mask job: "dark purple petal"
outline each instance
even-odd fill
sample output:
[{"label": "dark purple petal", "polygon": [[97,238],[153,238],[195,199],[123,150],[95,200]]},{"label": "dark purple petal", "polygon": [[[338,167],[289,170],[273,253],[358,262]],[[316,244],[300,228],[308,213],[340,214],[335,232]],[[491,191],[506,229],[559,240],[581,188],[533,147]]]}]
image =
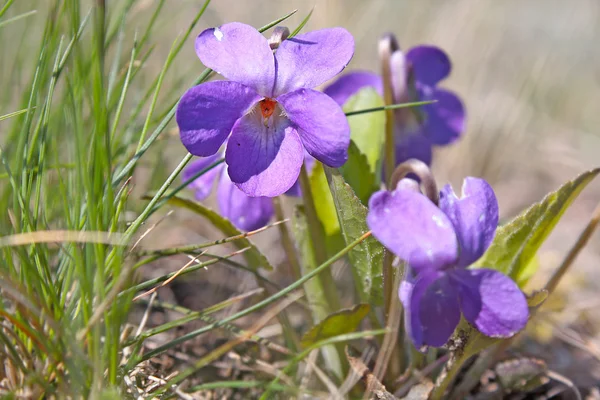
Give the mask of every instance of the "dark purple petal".
[{"label": "dark purple petal", "polygon": [[285,193],[297,180],[303,160],[303,147],[297,132],[286,118],[278,115],[278,111],[276,111],[265,126],[262,116],[259,112],[247,114],[237,122],[233,129],[227,145],[226,156],[226,161],[230,178],[243,192],[252,197],[264,196],[273,197]]},{"label": "dark purple petal", "polygon": [[212,81],[193,87],[184,94],[177,107],[176,120],[180,130],[181,141],[188,151],[194,155],[201,156],[210,156],[217,152],[226,139],[236,121],[250,109],[261,97],[252,89],[235,82],[223,81]]},{"label": "dark purple petal", "polygon": [[342,76],[324,89],[323,92],[332,98],[341,106],[345,104],[347,100],[360,90],[366,87],[371,87],[377,91],[380,96],[383,96],[383,85],[381,77],[379,75],[365,71],[353,71]]},{"label": "dark purple petal", "polygon": [[267,197],[249,197],[234,185],[227,173],[223,173],[221,177],[217,193],[220,213],[227,218],[239,229],[245,231],[250,231],[258,229],[266,225],[272,217],[273,213],[272,199]]},{"label": "dark purple petal", "polygon": [[275,53],[276,63],[276,87],[274,97],[301,88],[313,88],[327,81],[343,70],[350,61],[354,52],[354,39],[348,31],[342,28],[331,28],[305,33],[283,41]]},{"label": "dark purple petal", "polygon": [[456,291],[445,274],[437,273],[418,274],[413,280],[406,280],[401,286],[399,295],[405,307],[406,328],[416,348],[420,349],[424,346],[440,347],[446,343],[454,331],[460,319],[460,310]]},{"label": "dark purple petal", "polygon": [[416,80],[421,83],[430,86],[435,86],[441,80],[449,75],[451,68],[451,63],[449,58],[445,52],[439,48],[434,46],[417,46],[410,49],[406,55],[406,59],[412,64]]},{"label": "dark purple petal", "polygon": [[245,85],[254,89],[263,96],[271,98],[275,80],[275,64],[274,57],[266,38],[253,27],[240,23],[235,22],[222,25],[217,28],[211,28],[204,31],[197,37],[195,44],[196,52],[202,63],[228,79]]},{"label": "dark purple petal", "polygon": [[432,145],[430,140],[417,132],[411,132],[396,140],[396,164],[399,164],[412,158],[417,159],[431,166],[432,156]]},{"label": "dark purple petal", "polygon": [[460,248],[460,252],[457,265],[465,268],[481,257],[492,242],[498,224],[499,210],[497,199],[491,186],[483,179],[468,177],[463,182],[461,199],[457,197],[450,185],[445,185],[440,194],[439,208],[447,215],[455,229]]},{"label": "dark purple petal", "polygon": [[443,212],[438,208],[425,196],[411,190],[396,190],[392,192],[384,191],[377,192],[369,199],[369,211],[367,217],[367,222],[374,235],[380,242],[405,261],[418,272],[436,270],[453,264],[458,256],[458,245],[452,224]]},{"label": "dark purple petal", "polygon": [[451,279],[457,283],[461,310],[466,319],[485,335],[493,337],[509,337],[521,330],[526,326],[529,314],[526,298],[515,282],[498,271],[485,269],[462,270],[458,269],[449,272]]},{"label": "dark purple petal", "polygon": [[337,103],[329,96],[311,89],[300,89],[281,96],[277,99],[281,104],[287,116],[298,129],[298,133],[304,146],[309,154],[326,165],[337,168],[344,164],[347,160],[350,141],[350,129],[345,114]]},{"label": "dark purple petal", "polygon": [[[224,164],[220,164],[192,181],[187,187],[194,190],[196,199],[200,201],[205,199],[209,195],[212,190],[215,178],[217,177],[222,170]],[[185,168],[182,174],[182,180],[186,181],[198,173],[214,163],[222,157],[219,153],[212,156],[198,159],[194,161]]]},{"label": "dark purple petal", "polygon": [[449,91],[440,89],[428,90],[429,94],[423,96],[421,100],[435,100],[438,102],[422,106],[426,116],[423,129],[425,133],[434,144],[439,145],[446,145],[451,143],[458,139],[465,130],[465,109],[460,99],[453,93]]}]

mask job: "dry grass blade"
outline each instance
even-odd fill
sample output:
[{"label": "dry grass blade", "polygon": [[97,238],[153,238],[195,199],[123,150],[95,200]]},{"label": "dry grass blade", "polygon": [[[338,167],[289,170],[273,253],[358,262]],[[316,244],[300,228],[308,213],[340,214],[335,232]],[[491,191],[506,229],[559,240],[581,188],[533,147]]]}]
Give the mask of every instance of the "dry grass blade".
[{"label": "dry grass blade", "polygon": [[18,246],[27,245],[35,243],[49,243],[68,242],[91,243],[97,243],[121,246],[127,244],[123,242],[124,235],[119,233],[114,233],[94,231],[80,231],[58,230],[48,230],[46,231],[38,231],[16,234],[0,237],[0,247]]},{"label": "dry grass blade", "polygon": [[134,297],[133,301],[136,301],[141,298],[147,295],[155,293],[158,289],[167,285],[173,281],[177,277],[187,268],[191,265],[195,263],[205,252],[203,252],[195,256],[187,263],[183,266],[174,274],[166,280],[160,285],[155,287],[150,290],[139,295]]},{"label": "dry grass blade", "polygon": [[364,399],[398,400],[394,395],[387,391],[385,387],[375,376],[364,363],[360,358],[351,356],[348,351],[348,347],[346,347],[346,356],[352,369],[366,381],[367,389],[364,395]]},{"label": "dry grass blade", "polygon": [[559,267],[550,279],[544,288],[551,294],[554,290],[564,275],[568,270],[582,249],[586,246],[598,225],[600,221],[600,203],[595,209],[588,224],[582,233],[581,233],[576,242],[567,255]]}]

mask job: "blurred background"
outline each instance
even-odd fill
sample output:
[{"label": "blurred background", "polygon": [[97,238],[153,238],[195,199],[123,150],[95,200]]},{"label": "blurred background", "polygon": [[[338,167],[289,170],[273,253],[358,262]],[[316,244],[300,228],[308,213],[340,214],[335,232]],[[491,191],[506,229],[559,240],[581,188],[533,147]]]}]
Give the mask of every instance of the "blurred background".
[{"label": "blurred background", "polygon": [[[318,0],[213,0],[197,25],[193,37],[207,28],[236,20],[259,27],[298,8],[297,13],[285,23],[293,29],[314,6],[313,14],[304,31],[340,25],[349,30],[356,39],[356,54],[348,68],[378,71],[377,41],[384,32],[394,32],[403,50],[421,44],[432,44],[445,49],[453,63],[452,75],[439,86],[455,91],[465,102],[469,124],[463,138],[456,144],[436,151],[434,167],[439,185],[450,182],[458,189],[465,175],[485,177],[497,191],[502,218],[509,218],[583,171],[600,165],[600,0]],[[600,311],[600,235],[596,235],[577,260],[572,271],[546,309],[557,311],[543,316],[531,329],[541,343],[525,348],[534,355],[543,355],[553,367],[585,385],[600,381]],[[530,285],[532,289],[541,287],[583,230],[600,198],[600,182],[592,182],[566,214],[539,254],[540,272]],[[149,81],[158,74],[175,39],[185,30],[203,2],[199,0],[169,0],[159,18],[151,41],[156,47],[142,73]],[[147,247],[197,242],[202,236],[216,238],[202,222],[179,210],[145,241]],[[177,98],[203,69],[190,39],[165,79],[164,97]],[[151,177],[167,175],[185,152],[178,139],[174,122],[160,156],[165,164],[156,164],[149,155],[148,172],[135,177],[136,191],[142,194],[156,186]],[[248,288],[226,275],[206,274],[197,276],[197,286],[174,288],[176,297],[185,298],[185,291],[205,293],[207,304]],[[17,46],[31,47],[34,57],[37,43],[27,43],[28,33],[40,28],[43,11],[27,22],[14,29],[1,45],[0,56],[4,59],[2,76],[12,76],[7,65]],[[136,3],[127,26],[131,33],[124,41],[130,43],[136,30],[148,23],[157,0],[143,0]],[[23,8],[15,7],[15,12],[44,7],[44,1],[23,1]],[[5,97],[18,92],[21,82],[13,80],[2,91]],[[267,249],[275,243],[275,236],[264,235],[256,239],[262,247]],[[283,261],[282,255],[271,252],[274,265]],[[156,176],[154,168],[165,168]]]}]

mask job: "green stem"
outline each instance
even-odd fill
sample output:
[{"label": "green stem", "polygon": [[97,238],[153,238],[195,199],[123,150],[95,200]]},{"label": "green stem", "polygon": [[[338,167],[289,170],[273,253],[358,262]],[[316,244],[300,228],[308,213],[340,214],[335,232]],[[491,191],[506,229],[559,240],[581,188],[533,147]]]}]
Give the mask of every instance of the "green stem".
[{"label": "green stem", "polygon": [[443,371],[440,375],[433,390],[430,395],[429,400],[440,400],[443,398],[446,391],[449,386],[454,380],[456,376],[460,371],[464,363],[469,357],[467,354],[461,354],[458,358],[452,359],[447,363]]},{"label": "green stem", "polygon": [[[301,279],[301,270],[293,240],[292,239],[286,224],[279,224],[279,228],[282,244],[290,267],[289,272],[291,277],[295,280]],[[272,199],[276,218],[279,221],[284,221],[285,216],[282,205],[282,197],[276,197]]]},{"label": "green stem", "polygon": [[[325,238],[322,225],[317,215],[308,175],[305,165],[303,165],[300,174],[300,183],[305,210],[311,241],[317,264],[323,263],[327,258],[327,254],[325,246]],[[341,303],[330,268],[326,270],[318,277],[322,283],[330,311],[335,311],[341,309]]]}]

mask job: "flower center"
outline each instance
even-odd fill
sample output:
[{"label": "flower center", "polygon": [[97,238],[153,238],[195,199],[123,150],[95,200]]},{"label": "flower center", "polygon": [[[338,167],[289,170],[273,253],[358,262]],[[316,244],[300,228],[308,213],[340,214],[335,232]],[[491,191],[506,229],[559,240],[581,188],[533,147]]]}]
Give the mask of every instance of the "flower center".
[{"label": "flower center", "polygon": [[259,102],[261,112],[262,116],[266,119],[270,117],[274,112],[276,107],[277,102],[273,99],[269,98],[265,98]]}]

